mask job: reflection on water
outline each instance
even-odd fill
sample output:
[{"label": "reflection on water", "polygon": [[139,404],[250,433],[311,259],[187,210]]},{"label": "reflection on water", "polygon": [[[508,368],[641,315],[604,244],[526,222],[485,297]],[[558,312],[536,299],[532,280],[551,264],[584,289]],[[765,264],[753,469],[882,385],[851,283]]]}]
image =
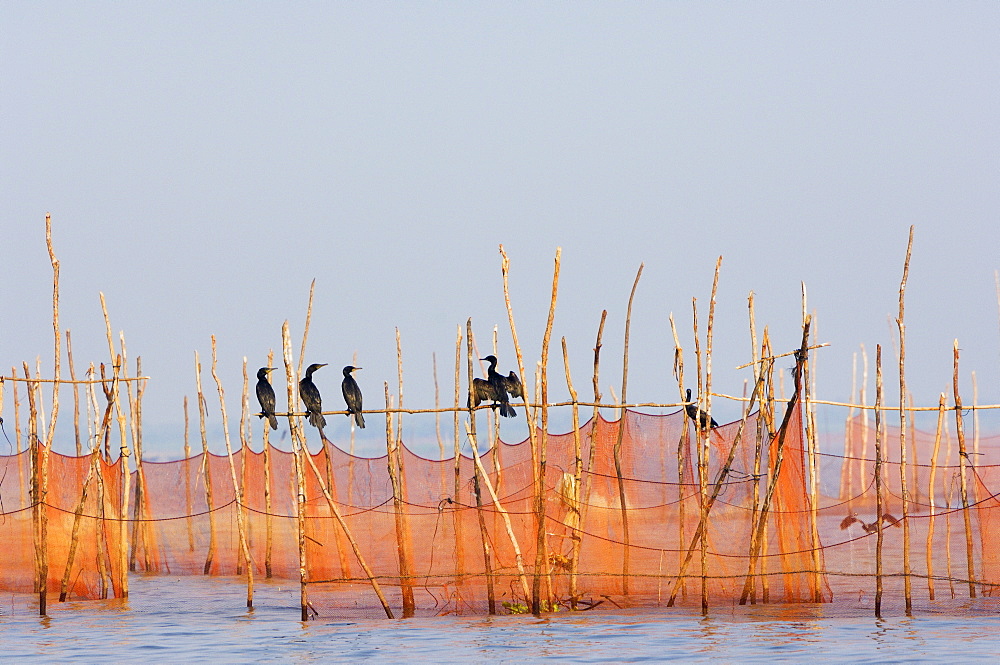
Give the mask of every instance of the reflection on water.
[{"label": "reflection on water", "polygon": [[820,658],[826,661],[877,662],[924,660],[946,662],[996,659],[1000,619],[992,604],[964,600],[959,609],[978,610],[977,617],[949,615],[925,607],[926,615],[875,619],[869,615],[838,616],[835,606],[790,606],[720,607],[705,618],[695,611],[671,609],[552,614],[540,620],[530,616],[417,618],[405,620],[350,620],[326,617],[306,623],[298,621],[298,588],[287,582],[259,584],[254,611],[245,609],[245,587],[231,579],[199,578],[133,577],[129,601],[50,603],[51,617],[35,617],[28,598],[0,595],[0,643],[5,661],[153,662],[192,659],[226,662],[366,660],[456,662],[560,660],[578,662],[660,661],[674,659],[730,662],[797,661]]}]

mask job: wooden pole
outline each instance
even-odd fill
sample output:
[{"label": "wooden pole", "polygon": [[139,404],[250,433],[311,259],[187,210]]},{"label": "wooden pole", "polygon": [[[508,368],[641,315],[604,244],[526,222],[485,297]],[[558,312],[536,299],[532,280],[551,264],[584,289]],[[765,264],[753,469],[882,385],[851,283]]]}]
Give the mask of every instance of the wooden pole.
[{"label": "wooden pole", "polygon": [[804,328],[801,346],[795,357],[796,362],[793,372],[795,390],[788,402],[782,422],[778,431],[775,458],[773,462],[773,469],[752,536],[751,541],[749,567],[739,604],[744,605],[749,597],[753,584],[753,578],[766,526],[771,502],[780,474],[783,458],[785,440],[792,415],[799,398],[799,390],[801,386],[801,378],[802,366],[808,353],[809,323],[808,319]]},{"label": "wooden pole", "polygon": [[[487,585],[488,612],[491,616],[496,614],[496,605],[491,550],[482,504],[479,468],[475,467],[473,479],[473,487],[480,530],[484,559],[484,567]],[[470,317],[467,322],[467,329],[466,333],[468,384],[471,392],[474,377],[473,366],[473,351],[472,320]],[[475,411],[470,398],[469,403],[469,418],[471,437],[476,435],[476,424]]]},{"label": "wooden pole", "polygon": [[[704,391],[699,387],[699,402],[703,402],[706,415],[705,420],[699,419],[699,440],[702,452],[699,480],[701,503],[701,515],[703,527],[701,531],[701,569],[702,613],[707,616],[708,610],[708,566],[707,553],[709,530],[707,517],[709,508],[707,492],[708,474],[708,466],[710,458],[710,419],[711,405],[712,351],[714,316],[718,283],[722,256],[717,259],[712,287],[706,336],[705,373]],[[701,374],[699,369],[699,383]]]},{"label": "wooden pole", "polygon": [[578,584],[579,560],[582,542],[581,499],[583,464],[577,393],[574,388],[571,376],[566,340],[563,336],[561,340],[565,375],[568,389],[573,403],[572,410],[572,419],[574,447],[573,470],[573,487],[570,507],[571,543],[572,544],[570,578],[570,601],[571,609],[575,610],[579,596]]},{"label": "wooden pole", "polygon": [[899,333],[899,371],[900,405],[899,413],[900,423],[900,471],[903,537],[903,567],[905,606],[906,616],[912,616],[910,547],[910,526],[908,518],[909,510],[909,496],[907,486],[907,462],[906,439],[907,422],[905,370],[905,343],[904,300],[913,240],[914,228],[911,224],[902,279],[899,290],[899,314],[896,320]]},{"label": "wooden pole", "polygon": [[202,449],[202,473],[204,482],[209,522],[209,543],[202,574],[209,575],[212,567],[216,549],[216,531],[210,456],[208,445],[206,428],[207,402],[202,389],[201,380],[201,366],[198,352],[195,351],[196,388],[199,411],[199,420]]},{"label": "wooden pole", "polygon": [[[821,545],[818,528],[818,509],[819,499],[818,488],[817,441],[814,417],[814,405],[812,401],[812,386],[815,381],[814,358],[807,357],[803,370],[804,395],[803,393],[804,420],[806,437],[810,500],[809,519],[813,572],[809,577],[812,596],[812,602],[822,602],[821,575]],[[808,315],[806,285],[801,282],[803,323]],[[812,316],[812,337],[816,338],[816,317]]]},{"label": "wooden pole", "polygon": [[[107,542],[105,535],[106,531],[106,519],[104,481],[102,470],[98,464],[97,483],[97,515],[98,525],[95,531],[97,546],[97,563],[99,579],[100,598],[106,600],[109,580]],[[107,429],[111,413],[112,403],[109,398],[102,425],[98,420],[100,410],[97,402],[95,384],[91,382],[87,385],[88,409],[88,416],[92,409],[94,420],[92,424],[88,419],[88,436],[93,430],[93,436],[87,437],[94,451],[95,457],[100,458],[100,444],[104,436],[101,432]],[[92,380],[96,376],[94,363],[90,363],[88,375]],[[102,390],[106,388],[102,383]]]},{"label": "wooden pole", "polygon": [[212,358],[211,374],[217,385],[224,437],[236,504],[235,508],[240,545],[247,571],[247,608],[253,608],[253,590],[254,576],[253,565],[248,542],[244,520],[244,504],[243,491],[236,472],[229,432],[227,411],[225,405],[224,390],[216,370],[217,366],[216,339],[213,334],[211,338]]},{"label": "wooden pole", "polygon": [[936,491],[935,484],[937,469],[937,461],[940,448],[942,429],[945,413],[946,395],[942,392],[939,397],[939,407],[934,444],[931,459],[928,483],[929,514],[926,553],[927,576],[929,599],[933,601],[935,597],[933,570],[933,543],[936,512]]},{"label": "wooden pole", "polygon": [[[248,359],[244,355],[242,365],[242,387],[240,405],[240,417],[238,430],[240,442],[240,462],[239,485],[242,499],[237,507],[242,512],[245,529],[245,536],[250,552],[250,543],[252,538],[247,495],[247,481],[250,452],[249,441],[251,437],[249,418],[249,386]],[[241,560],[237,557],[236,572],[239,577],[242,573]]]},{"label": "wooden pole", "polygon": [[[128,573],[127,569],[129,548],[128,517],[127,511],[130,493],[130,480],[131,476],[128,462],[131,452],[128,447],[124,412],[121,405],[119,388],[116,380],[112,391],[119,428],[120,442],[120,454],[119,459],[121,464],[122,488],[120,514],[120,534],[119,569],[121,573],[121,582],[122,598],[128,598]],[[123,367],[123,360],[120,354],[115,354],[110,321],[103,292],[99,293],[105,320],[107,337],[112,362],[119,367]]]},{"label": "wooden pole", "polygon": [[[272,493],[272,447],[269,441],[270,426],[263,426],[263,441],[262,445],[263,451],[264,475],[265,529],[265,579],[271,579],[273,574],[272,565],[273,540]],[[267,366],[273,368],[274,350],[269,348]],[[290,405],[287,411],[292,411]]]},{"label": "wooden pole", "polygon": [[412,586],[413,581],[410,563],[409,541],[407,537],[404,513],[404,501],[399,460],[398,439],[394,436],[392,407],[387,381],[384,385],[386,407],[386,438],[388,471],[393,493],[394,512],[398,563],[400,576],[399,581],[403,599],[403,618],[409,618],[414,615],[415,605]]},{"label": "wooden pole", "polygon": [[[31,483],[32,527],[34,551],[34,590],[39,600],[39,616],[46,616],[47,555],[46,533],[43,529],[44,516],[46,508],[42,484],[43,451],[44,446],[37,435],[38,421],[35,391],[33,383],[27,383],[26,388],[29,408],[28,437],[27,447],[30,452],[31,466]],[[30,371],[25,361],[24,368],[26,377],[30,379]]]},{"label": "wooden pole", "polygon": [[966,450],[961,398],[959,392],[959,351],[958,340],[955,339],[953,348],[954,364],[953,382],[955,407],[957,438],[959,447],[960,489],[966,544],[968,582],[970,598],[976,598],[974,558],[971,518],[969,508],[966,468],[969,463],[968,455]]},{"label": "wooden pole", "polygon": [[[77,457],[82,456],[82,446],[79,423],[80,417],[79,392],[79,386],[76,382],[76,378],[72,352],[71,333],[68,328],[65,332],[66,338],[67,358],[73,390],[74,410],[74,428],[76,452]],[[0,405],[2,405],[2,398],[0,398]]]},{"label": "wooden pole", "polygon": [[[688,459],[690,448],[690,430],[686,421],[678,440],[676,455],[677,460],[678,524],[678,565],[682,567],[685,556],[682,546],[685,541],[686,501],[686,491],[685,474],[688,464]],[[684,384],[684,366],[683,351],[674,319],[671,312],[669,318],[674,344],[674,356],[673,367],[674,375],[677,380],[680,402],[683,403],[686,399]],[[686,579],[680,575],[678,582],[680,592],[686,599]]]},{"label": "wooden pole", "polygon": [[702,542],[709,522],[708,517],[713,506],[721,492],[728,477],[749,416],[764,384],[764,373],[761,372],[743,414],[741,422],[732,444],[726,461],[719,471],[711,495],[707,501],[695,532],[682,559],[673,591],[667,603],[667,607],[673,607],[682,581],[686,573],[687,567],[693,558],[695,549]]},{"label": "wooden pole", "polygon": [[[296,500],[296,516],[300,587],[300,619],[307,622],[309,618],[308,584],[309,579],[306,543],[306,491],[304,465],[304,458],[312,461],[299,430],[295,409],[295,388],[298,384],[296,371],[293,364],[288,320],[282,326],[282,339],[283,359],[286,372],[288,415],[294,466],[297,499]],[[317,479],[322,482],[320,475],[317,471]]]},{"label": "wooden pole", "polygon": [[487,488],[489,494],[498,513],[502,518],[510,541],[515,554],[515,560],[522,589],[525,598],[529,597],[530,592],[523,561],[523,557],[514,531],[508,513],[501,503],[478,454],[478,446],[475,435],[472,431],[470,424],[466,422],[466,431],[469,436],[474,463]]},{"label": "wooden pole", "polygon": [[188,540],[189,552],[194,552],[194,543],[191,513],[192,515],[191,496],[191,481],[189,468],[191,459],[191,451],[189,439],[189,422],[188,399],[186,394],[183,399],[184,431],[184,473],[185,495],[185,521]]},{"label": "wooden pole", "polygon": [[[536,548],[535,571],[532,588],[532,612],[538,617],[543,609],[540,597],[542,574],[546,567],[548,559],[546,535],[546,475],[548,428],[548,392],[547,371],[549,347],[557,300],[561,253],[561,248],[556,248],[550,306],[542,345],[540,374],[541,390],[541,433],[538,449],[538,469],[537,476],[539,480],[535,497],[536,531]],[[550,587],[545,602],[545,611],[553,611],[553,601]]]},{"label": "wooden pole", "polygon": [[461,441],[459,431],[459,411],[461,391],[460,373],[461,363],[461,345],[463,337],[460,323],[457,327],[454,381],[454,405],[455,409],[453,414],[454,454],[454,484],[453,499],[451,503],[455,544],[455,573],[460,596],[464,581],[464,540],[462,524],[462,513],[458,506],[462,505],[461,492],[462,487],[461,470]]},{"label": "wooden pole", "polygon": [[[630,559],[630,538],[627,508],[627,501],[622,470],[621,451],[623,443],[626,420],[626,411],[624,405],[619,410],[617,439],[613,449],[613,454],[619,493],[619,503],[622,521],[623,537],[622,582],[622,595],[629,596]],[[623,357],[622,392],[621,398],[622,406],[627,400],[628,357],[631,313],[635,292],[645,264],[641,263],[636,275],[630,294],[626,315]]]},{"label": "wooden pole", "polygon": [[884,444],[883,438],[882,415],[883,394],[881,352],[881,345],[876,345],[876,389],[875,416],[876,438],[875,477],[876,499],[876,579],[875,614],[876,618],[882,618],[881,607],[883,592],[883,562],[882,558],[883,546],[884,485],[882,468]]}]

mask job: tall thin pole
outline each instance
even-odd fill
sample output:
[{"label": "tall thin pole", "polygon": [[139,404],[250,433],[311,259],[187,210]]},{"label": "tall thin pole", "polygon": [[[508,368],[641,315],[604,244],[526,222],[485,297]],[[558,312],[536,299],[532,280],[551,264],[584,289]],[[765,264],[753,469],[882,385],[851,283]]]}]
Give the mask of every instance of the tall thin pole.
[{"label": "tall thin pole", "polygon": [[[294,387],[298,385],[296,369],[293,364],[289,327],[287,319],[282,325],[282,342],[283,360],[286,372],[286,378],[289,428],[290,428],[296,487],[296,515],[300,589],[300,613],[302,621],[307,621],[309,617],[308,585],[309,581],[306,541],[306,488],[303,458],[311,458],[300,433],[297,418],[294,414],[295,396]],[[321,479],[317,472],[317,478]]]},{"label": "tall thin pole", "polygon": [[623,539],[622,580],[622,592],[624,596],[629,596],[630,558],[630,540],[627,499],[625,489],[622,466],[621,454],[624,438],[624,431],[626,424],[626,410],[624,406],[627,400],[628,356],[632,304],[636,290],[644,265],[641,263],[632,286],[628,303],[626,315],[623,355],[623,363],[621,405],[619,412],[617,439],[613,449],[613,454],[619,493],[619,503],[621,516]]},{"label": "tall thin pole", "polygon": [[933,543],[936,513],[936,492],[935,483],[937,471],[937,461],[940,448],[942,429],[945,414],[946,394],[942,392],[939,397],[938,416],[934,444],[932,453],[928,483],[929,512],[926,551],[927,579],[930,600],[935,600],[935,595],[933,568]]},{"label": "tall thin pole", "polygon": [[976,598],[974,558],[971,518],[969,508],[966,468],[969,463],[969,459],[966,449],[962,409],[962,403],[959,391],[959,351],[958,340],[955,339],[953,348],[954,364],[953,382],[957,435],[959,448],[960,486],[960,493],[965,531],[967,559],[967,568],[969,592],[970,598]]},{"label": "tall thin pole", "polygon": [[217,385],[224,437],[231,475],[236,503],[235,509],[240,545],[247,571],[247,596],[246,607],[253,608],[253,589],[254,577],[253,564],[249,548],[244,520],[244,502],[243,491],[236,472],[229,432],[227,411],[225,405],[224,390],[216,370],[217,366],[216,339],[212,334],[211,339],[212,357],[211,374]]},{"label": "tall thin pole", "polygon": [[[480,470],[476,467],[473,478],[473,487],[482,543],[487,587],[488,611],[490,615],[496,614],[496,606],[491,549],[482,504],[482,499],[480,487]],[[470,317],[467,322],[466,338],[468,382],[470,392],[473,388],[473,350],[472,321]],[[476,426],[475,409],[470,398],[468,403],[469,411],[470,437],[476,437]]]},{"label": "tall thin pole", "polygon": [[914,228],[911,224],[903,273],[899,291],[899,314],[896,320],[899,333],[899,372],[900,406],[899,412],[900,422],[900,472],[903,536],[903,567],[905,606],[906,616],[912,616],[910,548],[910,526],[908,518],[910,499],[907,486],[907,458],[906,443],[907,421],[907,396],[905,378],[905,343],[904,300],[913,240]]},{"label": "tall thin pole", "polygon": [[883,460],[884,440],[882,422],[883,387],[882,380],[881,345],[876,345],[876,388],[875,417],[876,425],[875,477],[876,499],[876,528],[877,532],[876,549],[876,577],[875,616],[881,618],[881,604],[883,592],[883,563],[882,559],[883,545],[884,487],[882,466]]}]

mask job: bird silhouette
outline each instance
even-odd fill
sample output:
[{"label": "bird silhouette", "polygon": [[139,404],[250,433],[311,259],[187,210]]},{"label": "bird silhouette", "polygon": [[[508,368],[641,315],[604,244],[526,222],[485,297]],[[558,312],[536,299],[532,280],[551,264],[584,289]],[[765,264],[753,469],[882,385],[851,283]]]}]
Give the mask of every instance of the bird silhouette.
[{"label": "bird silhouette", "polygon": [[362,394],[360,389],[351,372],[363,369],[358,367],[346,366],[343,370],[342,392],[346,403],[349,418],[353,413],[356,425],[360,428],[365,428],[365,424],[362,412]]},{"label": "bird silhouette", "polygon": [[718,427],[718,423],[712,418],[705,411],[700,409],[692,400],[692,390],[687,388],[685,401],[689,403],[685,405],[685,410],[689,418],[693,420],[700,429],[704,429],[710,427],[713,429]]},{"label": "bird silhouette", "polygon": [[262,418],[267,417],[272,430],[278,429],[277,419],[274,412],[275,408],[275,393],[268,380],[268,374],[276,368],[263,367],[258,370],[257,374],[256,395],[261,408],[261,414],[257,417]]},{"label": "bird silhouette", "polygon": [[309,423],[318,429],[321,429],[326,426],[326,422],[322,412],[322,405],[321,396],[319,391],[312,379],[313,373],[322,367],[326,366],[326,362],[321,364],[312,364],[308,366],[304,377],[299,383],[299,394],[306,407],[306,413]]},{"label": "bird silhouette", "polygon": [[[845,530],[855,523],[859,523],[866,533],[871,533],[877,530],[878,526],[878,519],[869,524],[858,518],[857,513],[851,513],[841,521],[840,528]],[[882,521],[886,523],[890,526],[900,527],[900,521],[888,513],[883,513],[882,517]]]}]

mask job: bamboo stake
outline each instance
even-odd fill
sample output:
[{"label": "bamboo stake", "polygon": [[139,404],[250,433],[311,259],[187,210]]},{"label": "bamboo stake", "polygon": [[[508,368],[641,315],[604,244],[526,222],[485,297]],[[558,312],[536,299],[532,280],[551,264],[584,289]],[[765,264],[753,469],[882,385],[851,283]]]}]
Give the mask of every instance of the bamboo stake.
[{"label": "bamboo stake", "polygon": [[[90,464],[83,482],[83,488],[80,493],[80,499],[73,513],[73,525],[70,535],[70,544],[59,592],[59,602],[65,602],[69,592],[69,581],[73,568],[73,563],[76,559],[76,552],[79,545],[80,530],[83,520],[83,511],[87,504],[87,494],[96,475],[101,474],[97,464],[101,451],[99,443],[103,435],[98,433],[98,437],[93,440],[90,453]],[[109,400],[104,415],[103,428],[107,428],[110,423],[112,409],[115,403]],[[101,570],[102,585],[104,574]],[[103,557],[98,557],[98,561],[103,561]],[[90,390],[93,392],[93,385]],[[119,368],[115,368],[116,373]]]},{"label": "bamboo stake", "polygon": [[[41,470],[44,463],[42,452],[44,446],[37,436],[37,413],[36,398],[33,384],[28,383],[26,387],[29,409],[28,434],[28,449],[31,453],[31,483],[32,529],[34,552],[34,591],[39,597],[39,616],[47,615],[46,604],[47,567],[45,534],[42,527],[46,507],[44,501]],[[25,375],[30,377],[30,371],[25,361],[24,366]]]},{"label": "bamboo stake", "polygon": [[[149,498],[146,489],[145,469],[143,465],[141,403],[145,388],[145,381],[126,384],[126,389],[129,393],[131,420],[131,432],[136,454],[135,524],[133,534],[133,553],[139,547],[140,539],[143,556],[143,564],[145,572],[151,572],[154,568],[154,564],[151,558],[150,545],[153,541],[149,531],[151,527],[148,517],[149,513]],[[141,357],[136,357],[136,374],[141,377]],[[124,351],[125,345],[124,334],[121,334],[121,343]],[[134,400],[131,391],[132,384],[136,389]]]},{"label": "bamboo stake", "polygon": [[936,493],[935,482],[937,470],[937,461],[940,447],[942,428],[944,422],[946,395],[942,392],[939,397],[939,409],[934,444],[932,453],[928,483],[929,514],[926,553],[927,576],[929,599],[933,601],[935,597],[933,570],[933,542],[936,512]]},{"label": "bamboo stake", "polygon": [[[488,607],[488,612],[491,616],[496,614],[496,604],[490,545],[485,519],[483,512],[478,468],[476,466],[473,477],[473,487],[480,530],[484,559],[484,569],[486,574]],[[473,368],[473,350],[472,319],[468,318],[466,328],[468,385],[471,392],[474,377]],[[469,404],[469,419],[471,434],[474,438],[476,431],[476,425],[475,410],[470,399]],[[458,462],[456,458],[456,474],[458,471]]]},{"label": "bamboo stake", "polygon": [[191,457],[191,450],[189,440],[189,423],[188,400],[186,394],[183,399],[184,431],[184,471],[185,493],[185,520],[188,539],[189,552],[194,552],[194,543],[191,516],[192,512],[191,501],[190,472],[189,468]]},{"label": "bamboo stake", "polygon": [[[617,439],[613,449],[613,454],[619,493],[619,502],[622,521],[623,537],[622,583],[622,595],[629,596],[630,556],[630,538],[626,496],[622,469],[621,456],[626,418],[626,412],[624,406],[619,411],[619,417]],[[626,403],[628,368],[628,357],[631,313],[635,292],[645,264],[641,263],[636,275],[630,294],[626,316],[623,358],[622,393],[621,398],[622,404]]]},{"label": "bamboo stake", "polygon": [[[248,442],[251,435],[248,421],[249,411],[249,388],[248,359],[244,355],[242,366],[242,388],[240,406],[240,418],[238,431],[240,440],[240,466],[239,483],[242,500],[237,507],[242,512],[248,549],[251,538],[251,524],[248,509],[249,502],[246,491],[250,449]],[[242,575],[241,562],[237,556],[236,567],[237,576]]]},{"label": "bamboo stake", "polygon": [[958,371],[959,357],[958,339],[955,339],[953,348],[954,364],[953,382],[955,406],[957,436],[959,448],[960,493],[965,531],[969,592],[970,598],[976,598],[974,559],[971,518],[969,510],[968,492],[966,474],[966,467],[970,462],[966,451],[961,398],[959,392],[959,375]]},{"label": "bamboo stake", "polygon": [[[755,524],[759,507],[760,491],[760,472],[764,426],[764,414],[767,401],[767,389],[765,385],[764,393],[761,397],[761,404],[756,424],[755,454],[753,472],[751,524]],[[758,360],[758,343],[756,323],[755,319],[754,292],[750,291],[748,295],[748,319],[751,342],[751,359],[755,380],[759,380],[762,376],[766,378],[768,374],[765,370],[763,363]],[[752,575],[750,599],[751,604],[756,604],[756,579]],[[773,358],[770,363],[773,368]],[[762,348],[760,355],[764,355]]]},{"label": "bamboo stake", "polygon": [[[97,482],[98,526],[95,530],[98,551],[97,562],[99,577],[100,599],[106,599],[109,579],[107,543],[105,538],[106,522],[105,498],[103,474],[98,467]],[[95,451],[95,456],[100,457],[100,444],[103,437],[100,433],[101,427],[97,420],[99,412],[94,382],[87,384],[87,392],[89,396],[88,409],[88,416],[92,407],[94,419],[93,424],[88,420],[88,435],[93,425],[93,437],[89,438],[90,444]],[[108,399],[108,407],[104,420],[105,424],[109,422],[110,416],[111,401]],[[94,363],[90,363],[88,374],[92,379],[95,375]]]},{"label": "bamboo stake", "polygon": [[[308,583],[308,564],[306,544],[306,486],[303,457],[313,461],[298,430],[297,417],[293,415],[293,405],[296,405],[294,386],[298,386],[297,373],[293,365],[288,320],[282,326],[282,339],[283,359],[286,372],[287,397],[289,411],[288,415],[293,457],[297,497],[296,502],[296,516],[300,587],[300,619],[307,622],[309,618]],[[317,469],[316,475],[318,480],[323,483]]]},{"label": "bamboo stake", "polygon": [[904,299],[912,247],[914,228],[911,224],[902,279],[899,290],[899,314],[896,320],[899,333],[899,370],[900,404],[899,414],[900,420],[900,471],[903,537],[903,567],[905,606],[906,616],[912,616],[910,549],[910,526],[908,518],[909,510],[909,496],[907,488],[907,462],[906,439],[907,419],[906,400],[907,396],[905,378],[905,344]]},{"label": "bamboo stake", "polygon": [[[813,573],[809,577],[813,602],[822,602],[820,571],[822,566],[820,558],[821,546],[818,528],[818,511],[819,497],[818,490],[817,443],[814,416],[814,405],[812,401],[812,387],[815,383],[814,369],[815,357],[807,357],[803,367],[803,381],[804,385],[803,404],[805,415],[804,421],[806,437],[810,500],[809,519]],[[801,282],[802,298],[802,310],[803,324],[807,316],[807,295],[806,284]],[[813,323],[812,336],[816,338],[816,318],[814,314],[810,319]]]},{"label": "bamboo stake", "polygon": [[59,324],[59,260],[55,257],[52,241],[51,216],[47,213],[45,218],[46,236],[46,244],[53,273],[53,295],[52,299],[54,343],[54,379],[52,395],[52,408],[50,420],[43,447],[38,453],[40,457],[39,474],[39,492],[36,496],[36,502],[42,504],[38,512],[39,518],[39,534],[37,547],[39,586],[39,615],[45,616],[47,611],[48,543],[48,520],[47,509],[44,503],[47,499],[49,455],[54,438],[55,429],[59,408],[59,394],[61,359],[60,345],[61,339]]},{"label": "bamboo stake", "polygon": [[529,597],[530,592],[521,551],[507,511],[502,505],[485,469],[482,464],[478,451],[477,441],[468,421],[465,423],[467,435],[469,436],[474,463],[480,476],[484,481],[495,508],[502,518],[510,541],[515,554],[515,560],[521,585],[525,598]]},{"label": "bamboo stake", "polygon": [[608,311],[603,309],[594,347],[594,365],[592,382],[594,393],[594,403],[590,429],[588,434],[590,443],[586,466],[586,477],[582,490],[582,504],[580,508],[580,530],[584,531],[588,515],[593,477],[592,472],[597,450],[597,437],[600,418],[598,403],[600,403],[601,395],[599,391],[599,376],[600,354],[602,343],[603,331]]},{"label": "bamboo stake", "polygon": [[253,565],[248,542],[244,517],[244,504],[243,489],[240,485],[235,466],[229,432],[227,411],[225,405],[224,390],[216,370],[217,366],[216,339],[212,334],[211,339],[212,357],[211,374],[217,385],[224,437],[236,502],[235,508],[240,546],[247,572],[247,608],[253,608],[253,588],[254,576]]},{"label": "bamboo stake", "polygon": [[[74,414],[74,428],[76,452],[77,457],[82,456],[82,443],[81,445],[79,422],[80,417],[79,394],[79,386],[76,382],[76,378],[72,352],[71,333],[68,328],[65,333],[66,337],[67,359],[71,379],[73,388]],[[2,406],[2,397],[0,397],[0,406]],[[0,391],[1,396],[3,391]]]},{"label": "bamboo stake", "polygon": [[773,470],[757,521],[752,536],[751,543],[749,567],[739,604],[745,605],[753,585],[753,577],[766,527],[771,500],[776,487],[782,465],[785,439],[794,409],[799,399],[799,389],[801,385],[802,365],[806,358],[809,335],[809,323],[807,319],[803,332],[803,337],[800,351],[796,356],[796,362],[793,372],[795,390],[788,402],[778,435],[775,458],[773,462]]},{"label": "bamboo stake", "polygon": [[[678,445],[676,453],[678,481],[677,485],[678,497],[679,526],[678,531],[678,566],[683,565],[685,555],[681,547],[685,541],[685,509],[686,505],[685,496],[685,473],[688,463],[688,456],[690,449],[690,430],[686,422],[678,439]],[[679,398],[681,402],[685,402],[683,349],[680,342],[675,322],[671,312],[669,319],[674,345],[674,356],[673,369],[679,392]],[[686,580],[682,575],[678,581],[682,597],[686,598]]]},{"label": "bamboo stake", "polygon": [[216,550],[216,531],[210,456],[208,445],[206,428],[207,404],[201,385],[201,366],[198,352],[195,351],[196,388],[199,411],[199,420],[202,449],[202,472],[204,480],[209,522],[209,542],[203,572],[206,575],[210,574]]},{"label": "bamboo stake", "polygon": [[571,555],[570,586],[570,601],[571,609],[575,610],[579,596],[578,583],[579,559],[582,542],[581,505],[581,493],[583,468],[582,447],[580,434],[579,411],[577,403],[577,394],[572,382],[566,340],[563,336],[561,340],[565,374],[568,390],[573,401],[572,414],[572,419],[574,447],[572,504],[569,509],[572,514],[570,519],[572,548]]},{"label": "bamboo stake", "polygon": [[881,345],[876,345],[876,407],[875,411],[876,433],[875,483],[876,491],[876,576],[875,617],[882,619],[881,604],[883,592],[883,563],[882,559],[883,545],[884,489],[882,471],[884,437],[882,423],[882,405],[883,399],[881,349]]},{"label": "bamboo stake", "polygon": [[[502,260],[501,267],[506,308],[512,335],[512,340],[518,363],[519,376],[526,382],[528,377],[525,372],[522,351],[518,340],[512,307],[509,292],[509,260],[501,243],[499,249]],[[533,491],[536,493],[540,492],[539,485],[545,479],[540,479],[537,474],[538,464],[538,454],[535,421],[535,409],[530,407],[526,398],[525,407],[532,460],[533,478]],[[470,368],[469,382],[470,390],[472,376]],[[469,329],[471,336],[471,325]]]},{"label": "bamboo stake", "polygon": [[[413,580],[410,565],[410,555],[403,508],[404,499],[402,494],[401,473],[399,461],[398,441],[393,434],[392,413],[386,413],[386,436],[388,472],[393,492],[393,496],[397,552],[400,577],[399,581],[403,598],[403,618],[409,618],[414,615],[415,605],[412,586]],[[392,408],[387,381],[384,386],[387,409]]]},{"label": "bamboo stake", "polygon": [[748,419],[756,400],[762,389],[765,375],[761,372],[750,398],[749,404],[745,407],[739,428],[735,436],[726,461],[719,471],[711,495],[707,501],[700,520],[680,565],[673,591],[667,603],[668,608],[674,606],[681,581],[683,580],[688,566],[693,557],[695,549],[704,539],[704,534],[708,525],[708,517],[713,506],[721,492],[729,474]]},{"label": "bamboo stake", "polygon": [[[778,434],[775,424],[775,392],[774,367],[773,363],[768,366],[767,372],[766,389],[767,398],[762,405],[762,421],[768,433],[768,440],[775,440]],[[769,554],[769,532],[765,526],[760,544],[762,556],[759,560],[761,595],[762,602],[766,605],[769,601],[769,587],[770,577],[767,573],[770,561]],[[765,326],[762,347],[767,349],[767,356],[773,355],[769,329]],[[763,453],[764,440],[762,436],[758,441],[758,445],[761,449],[758,455],[756,471],[759,479],[762,474],[760,467],[760,457]],[[770,460],[770,455],[768,451],[768,463]]]},{"label": "bamboo stake", "polygon": [[[537,474],[539,481],[535,498],[536,530],[536,549],[535,572],[532,588],[532,613],[540,617],[542,606],[540,595],[542,578],[541,574],[547,564],[546,519],[546,475],[548,428],[548,392],[547,371],[549,347],[557,300],[561,253],[561,247],[557,247],[555,256],[550,306],[542,346],[540,372],[541,410],[541,435],[538,447],[538,470]],[[551,596],[551,583],[549,585],[546,601],[547,612],[553,609],[553,600]]]},{"label": "bamboo stake", "polygon": [[453,415],[454,453],[454,476],[453,509],[452,513],[455,544],[455,558],[457,585],[461,597],[461,589],[464,584],[464,542],[461,513],[457,506],[462,505],[461,494],[462,483],[461,476],[461,444],[459,432],[459,411],[461,390],[460,381],[462,331],[461,325],[457,325],[454,383],[454,402],[455,410]]},{"label": "bamboo stake", "polygon": [[[270,427],[262,425],[263,437],[264,486],[265,518],[265,579],[271,579],[273,574],[272,565],[273,541],[272,492],[272,473],[271,463],[272,449],[269,439]],[[273,368],[274,350],[269,348],[267,366]]]},{"label": "bamboo stake", "polygon": [[[708,567],[707,552],[709,532],[707,518],[709,506],[707,500],[708,467],[710,455],[709,422],[702,423],[699,418],[699,436],[702,452],[701,458],[702,462],[699,478],[703,527],[701,531],[701,563],[702,613],[707,616],[708,610]],[[704,392],[701,391],[700,379],[701,373],[699,369],[699,401],[704,403],[704,410],[706,414],[706,421],[710,421],[711,404],[712,352],[714,317],[719,276],[722,260],[721,255],[717,260],[712,287],[706,336],[705,373],[705,381]]]},{"label": "bamboo stake", "polygon": [[[411,531],[407,514],[402,509],[408,495],[405,470],[405,456],[399,452],[403,444],[403,366],[400,330],[396,328],[397,365],[398,379],[398,406],[401,410],[396,417],[396,438],[394,452],[398,474],[399,495],[401,504],[401,517],[403,541],[404,547],[402,551],[407,562],[407,571],[412,571],[414,567],[413,560]],[[413,577],[406,577],[402,590],[404,610],[404,619],[412,615],[415,609],[415,605],[413,597]],[[409,615],[406,614],[407,607],[409,607]]]},{"label": "bamboo stake", "polygon": [[864,470],[864,462],[868,457],[869,429],[869,411],[867,405],[867,385],[869,369],[869,363],[866,349],[863,343],[861,344],[862,364],[862,382],[860,390],[860,399],[862,420],[861,439],[861,443],[862,447],[860,456],[861,460],[858,461],[859,469],[859,478],[863,478],[867,475]]}]

